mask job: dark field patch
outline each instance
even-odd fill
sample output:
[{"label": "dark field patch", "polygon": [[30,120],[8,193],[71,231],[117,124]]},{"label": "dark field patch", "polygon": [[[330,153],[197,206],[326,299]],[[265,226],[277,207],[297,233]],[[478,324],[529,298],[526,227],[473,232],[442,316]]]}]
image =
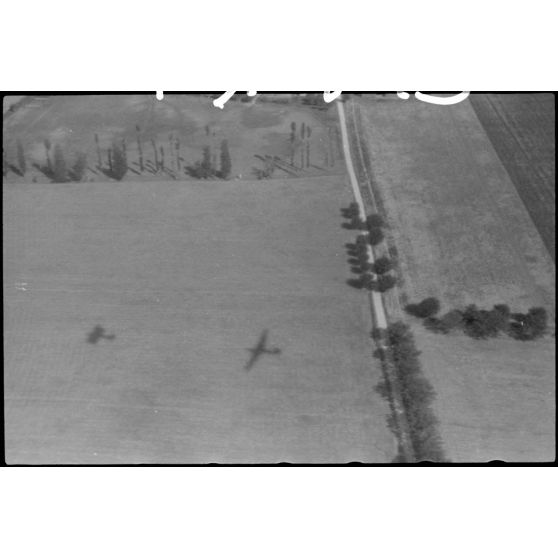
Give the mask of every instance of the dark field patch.
[{"label": "dark field patch", "polygon": [[472,105],[478,117],[526,207],[554,262],[555,260],[555,116],[554,96],[550,94],[474,94],[470,96]]}]

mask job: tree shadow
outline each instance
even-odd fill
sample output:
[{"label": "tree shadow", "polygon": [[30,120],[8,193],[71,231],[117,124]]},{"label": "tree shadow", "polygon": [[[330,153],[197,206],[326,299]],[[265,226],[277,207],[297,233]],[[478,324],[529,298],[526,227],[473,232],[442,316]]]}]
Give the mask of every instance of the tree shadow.
[{"label": "tree shadow", "polygon": [[346,284],[356,289],[360,290],[364,288],[365,286],[365,282],[363,278],[361,277],[357,277],[359,278],[351,278],[346,280]]},{"label": "tree shadow", "polygon": [[[107,177],[117,181],[121,181],[123,177],[123,175],[119,174],[117,174],[115,170],[107,167],[104,167],[97,165],[97,169],[101,172]],[[126,170],[130,170],[128,166]]]},{"label": "tree shadow", "polygon": [[356,219],[352,219],[351,221],[342,223],[341,227],[347,230],[366,230],[365,226],[360,220]]},{"label": "tree shadow", "polygon": [[37,163],[33,163],[32,165],[36,170],[40,171],[43,175],[49,179],[49,180],[54,181],[54,174],[51,168],[45,165],[40,165]]},{"label": "tree shadow", "polygon": [[347,207],[340,209],[341,215],[346,222],[342,223],[341,227],[347,230],[366,230],[366,224],[361,220],[360,215],[359,209],[357,204],[353,202]]},{"label": "tree shadow", "polygon": [[17,167],[12,164],[8,164],[8,168],[15,174],[16,174],[21,177],[25,176],[24,175],[24,173]]}]

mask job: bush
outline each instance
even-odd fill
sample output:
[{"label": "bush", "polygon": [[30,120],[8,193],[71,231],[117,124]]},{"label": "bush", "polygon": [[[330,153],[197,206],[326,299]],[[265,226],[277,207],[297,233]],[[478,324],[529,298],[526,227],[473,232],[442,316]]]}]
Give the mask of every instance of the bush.
[{"label": "bush", "polygon": [[373,271],[378,275],[382,275],[388,272],[394,268],[393,263],[387,256],[382,256],[375,261],[373,267]]},{"label": "bush", "polygon": [[438,313],[440,309],[440,305],[439,300],[433,297],[429,297],[417,304],[409,304],[405,307],[405,311],[410,314],[418,318],[427,318],[433,316]]},{"label": "bush", "polygon": [[376,290],[382,293],[387,291],[395,286],[397,282],[395,278],[391,275],[382,275],[377,278],[376,284]]},{"label": "bush", "polygon": [[373,228],[369,228],[369,241],[372,246],[375,246],[382,242],[384,238],[384,235],[382,229],[378,227],[371,227]]}]

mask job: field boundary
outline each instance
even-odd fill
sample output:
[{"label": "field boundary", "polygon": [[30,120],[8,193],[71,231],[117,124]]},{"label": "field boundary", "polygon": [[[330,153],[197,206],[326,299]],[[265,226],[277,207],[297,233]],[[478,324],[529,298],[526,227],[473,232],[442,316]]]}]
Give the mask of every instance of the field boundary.
[{"label": "field boundary", "polygon": [[[382,357],[381,359],[383,376],[386,385],[395,434],[399,445],[399,453],[398,458],[405,462],[415,462],[415,455],[411,439],[409,426],[407,421],[401,393],[398,385],[396,371],[392,364]],[[355,172],[351,154],[350,145],[344,108],[342,101],[337,101],[337,106],[341,132],[341,137],[347,170],[356,202],[359,208],[360,216],[364,220],[366,216],[366,211],[360,187]],[[368,293],[369,300],[374,326],[380,330],[387,330],[388,325],[383,300],[381,293],[373,291]],[[376,340],[380,355],[385,355],[386,349],[384,336],[379,336]],[[371,263],[375,262],[372,247],[368,245],[369,256]]]}]

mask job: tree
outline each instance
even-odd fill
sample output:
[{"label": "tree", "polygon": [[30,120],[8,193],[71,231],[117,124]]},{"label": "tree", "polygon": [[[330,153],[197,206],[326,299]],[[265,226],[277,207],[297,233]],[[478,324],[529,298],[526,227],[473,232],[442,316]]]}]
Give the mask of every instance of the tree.
[{"label": "tree", "polygon": [[510,335],[519,340],[533,340],[543,336],[547,330],[547,313],[545,309],[541,307],[534,307],[529,309],[527,314],[511,314]]},{"label": "tree", "polygon": [[120,181],[125,175],[127,173],[128,167],[125,153],[122,145],[115,141],[114,140],[112,148],[112,169],[111,174],[115,179]]},{"label": "tree", "polygon": [[81,181],[84,175],[87,165],[87,158],[86,154],[82,152],[78,152],[76,155],[76,159],[74,163],[68,173],[70,180],[77,182]]},{"label": "tree", "polygon": [[231,158],[228,146],[227,140],[223,140],[221,143],[220,169],[221,178],[226,179],[230,176],[232,168]]},{"label": "tree", "polygon": [[366,224],[368,229],[385,227],[385,224],[383,218],[378,214],[372,214],[367,216],[366,220]]},{"label": "tree", "polygon": [[143,150],[141,138],[141,129],[139,125],[136,125],[137,136],[137,140],[139,157],[139,161],[140,171],[142,172],[144,171]]},{"label": "tree", "polygon": [[211,152],[210,146],[205,146],[203,149],[201,166],[205,174],[204,179],[212,175]]},{"label": "tree", "polygon": [[301,130],[301,138],[302,142],[301,147],[301,164],[300,169],[304,168],[305,155],[304,152],[304,143],[306,128],[305,123],[302,123]]},{"label": "tree", "polygon": [[17,143],[17,154],[18,166],[23,176],[26,172],[26,162],[24,150],[23,146],[20,140],[18,140]]},{"label": "tree", "polygon": [[310,139],[312,131],[311,127],[307,124],[306,133],[307,131],[306,151],[306,166],[309,167],[310,165]]},{"label": "tree", "polygon": [[416,317],[421,318],[428,318],[438,313],[440,309],[440,304],[437,298],[429,297],[417,304],[409,304],[405,307],[405,311],[410,314]]},{"label": "tree", "polygon": [[210,178],[216,175],[216,172],[213,166],[211,156],[211,150],[209,146],[204,146],[202,154],[202,160],[195,161],[194,165],[186,167],[186,172],[195,178],[204,179]]},{"label": "tree", "polygon": [[157,146],[155,141],[152,137],[151,142],[154,154],[154,161],[155,171],[158,172],[160,165],[158,155]]},{"label": "tree", "polygon": [[294,122],[291,122],[291,134],[290,138],[291,144],[291,165],[294,166],[295,149],[296,131],[296,122],[292,121]]},{"label": "tree", "polygon": [[62,183],[67,182],[67,168],[65,159],[63,151],[59,144],[56,144],[54,150],[53,178],[53,182],[58,183]]},{"label": "tree", "polygon": [[463,319],[462,312],[456,309],[455,309],[448,312],[441,317],[441,321],[443,325],[448,331],[457,328],[461,327],[463,323]]},{"label": "tree", "polygon": [[493,308],[490,312],[490,316],[489,321],[500,331],[507,332],[509,327],[509,322],[511,313],[510,309],[507,305],[503,304],[498,304],[493,306]]},{"label": "tree", "polygon": [[476,305],[472,304],[465,309],[462,315],[463,321],[464,332],[471,337],[477,339],[484,339],[498,336],[499,330],[494,321],[490,311],[478,309]]},{"label": "tree", "polygon": [[378,277],[376,284],[376,290],[383,293],[392,288],[396,285],[396,280],[394,276],[390,275],[382,275]]},{"label": "tree", "polygon": [[373,228],[369,228],[369,239],[371,246],[375,246],[382,242],[384,238],[384,235],[382,229],[378,227],[371,227]]},{"label": "tree", "polygon": [[51,141],[48,139],[49,138],[45,139],[43,143],[44,143],[46,155],[46,166],[48,173],[52,173],[52,164],[50,158]]},{"label": "tree", "polygon": [[382,275],[390,271],[393,267],[393,263],[387,256],[382,256],[375,261],[373,267],[373,271],[378,275]]},{"label": "tree", "polygon": [[[102,164],[102,158],[101,151],[98,134],[96,133],[95,132],[94,137],[96,146],[97,156],[97,164],[99,169],[101,169],[103,165]],[[47,157],[48,155],[48,147],[47,149]],[[46,146],[46,141],[45,144]]]}]

